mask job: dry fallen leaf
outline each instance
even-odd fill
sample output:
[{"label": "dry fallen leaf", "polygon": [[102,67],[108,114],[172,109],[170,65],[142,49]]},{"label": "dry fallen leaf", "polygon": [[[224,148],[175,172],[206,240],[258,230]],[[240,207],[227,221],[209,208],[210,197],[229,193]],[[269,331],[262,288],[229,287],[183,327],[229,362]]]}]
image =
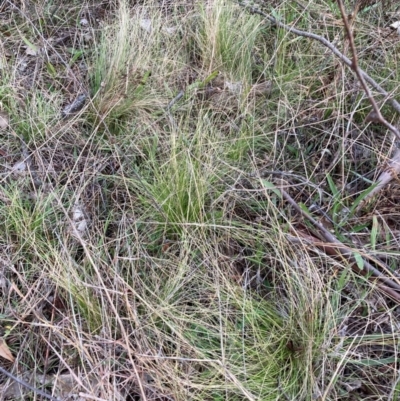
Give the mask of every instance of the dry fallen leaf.
[{"label": "dry fallen leaf", "polygon": [[0,356],[12,362],[14,362],[15,359],[8,347],[4,339],[0,338]]},{"label": "dry fallen leaf", "polygon": [[139,23],[140,27],[146,31],[146,32],[151,33],[152,27],[152,21],[149,19],[141,19]]},{"label": "dry fallen leaf", "polygon": [[395,29],[400,36],[400,21],[397,21],[393,23],[390,26],[394,31]]},{"label": "dry fallen leaf", "polygon": [[225,81],[225,87],[231,92],[236,94],[240,94],[242,91],[243,87],[243,83],[239,81],[237,82],[235,82]]},{"label": "dry fallen leaf", "polygon": [[378,114],[373,110],[371,110],[369,114],[366,116],[365,121],[366,122],[378,123],[381,122],[381,121]]},{"label": "dry fallen leaf", "polygon": [[5,112],[1,111],[0,112],[0,130],[6,129],[8,127],[9,123],[8,115]]},{"label": "dry fallen leaf", "polygon": [[75,203],[75,204],[72,211],[72,234],[77,237],[80,238],[84,235],[88,225],[88,222],[86,218],[87,214],[85,211],[84,207],[79,204],[80,203]]},{"label": "dry fallen leaf", "polygon": [[265,82],[260,82],[253,85],[250,91],[250,95],[257,96],[267,96],[271,93],[272,89],[272,82],[270,81],[263,81]]},{"label": "dry fallen leaf", "polygon": [[61,113],[62,117],[65,118],[81,110],[85,104],[87,98],[86,94],[80,94],[75,98],[73,102],[64,107],[64,108]]},{"label": "dry fallen leaf", "polygon": [[37,56],[37,50],[35,50],[35,49],[31,47],[27,47],[25,52],[26,52],[27,55],[32,56]]},{"label": "dry fallen leaf", "polygon": [[400,28],[400,21],[396,21],[390,25],[391,28],[396,29]]},{"label": "dry fallen leaf", "polygon": [[12,172],[17,176],[22,176],[27,169],[27,165],[25,161],[20,161],[16,163],[15,164],[12,168]]},{"label": "dry fallen leaf", "polygon": [[177,29],[178,28],[173,26],[169,27],[166,26],[162,27],[162,31],[169,35],[172,35],[176,33]]},{"label": "dry fallen leaf", "polygon": [[73,214],[72,218],[74,222],[78,221],[84,218],[85,216],[84,212],[80,206],[78,205],[80,204],[75,204],[73,210]]}]

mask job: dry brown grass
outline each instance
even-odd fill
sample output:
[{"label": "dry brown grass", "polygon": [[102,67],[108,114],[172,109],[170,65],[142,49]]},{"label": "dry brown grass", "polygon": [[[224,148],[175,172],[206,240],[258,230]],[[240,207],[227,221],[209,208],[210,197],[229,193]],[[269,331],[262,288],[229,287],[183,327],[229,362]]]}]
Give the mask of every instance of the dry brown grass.
[{"label": "dry brown grass", "polygon": [[[312,229],[280,195],[275,186],[279,177],[289,194],[355,252],[373,256],[390,267],[392,277],[398,277],[398,207],[396,183],[360,213],[347,214],[359,195],[377,175],[391,147],[387,133],[379,126],[363,124],[369,108],[353,76],[321,44],[294,37],[232,3],[216,0],[207,2],[85,3],[2,3],[0,28],[4,38],[0,45],[0,111],[9,121],[0,134],[0,292],[0,334],[15,357],[15,362],[0,361],[9,372],[64,400],[80,394],[81,399],[122,400],[358,400],[395,400],[398,396],[398,306],[363,276],[350,271],[345,261],[328,256],[321,247],[303,239]],[[398,38],[390,35],[381,5],[359,13],[354,24],[361,65],[388,90],[398,94]],[[338,10],[331,2],[301,7],[297,1],[277,2],[274,16],[326,37],[347,51]],[[2,398],[34,399],[4,377]],[[62,119],[61,111],[83,93],[88,97],[82,108]],[[384,108],[384,115],[396,125],[396,117]]]}]

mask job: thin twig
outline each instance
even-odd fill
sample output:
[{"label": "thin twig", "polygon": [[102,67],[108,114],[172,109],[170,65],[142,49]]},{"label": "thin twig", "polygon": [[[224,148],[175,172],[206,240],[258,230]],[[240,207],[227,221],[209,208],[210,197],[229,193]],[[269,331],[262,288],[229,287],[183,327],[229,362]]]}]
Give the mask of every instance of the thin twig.
[{"label": "thin twig", "polygon": [[361,209],[367,202],[370,199],[377,193],[384,188],[387,184],[393,180],[393,178],[397,177],[400,172],[400,149],[397,149],[394,155],[390,160],[387,167],[380,175],[376,182],[375,186],[368,194],[358,206],[356,209],[357,211]]},{"label": "thin twig", "polygon": [[[335,55],[343,61],[348,67],[352,68],[352,61],[336,48],[333,44],[323,37],[307,31],[302,31],[291,26],[285,24],[279,21],[273,17],[262,11],[254,7],[249,6],[239,1],[240,5],[246,8],[251,12],[262,16],[274,25],[284,29],[290,33],[300,36],[316,40],[323,44],[326,47]],[[387,100],[396,111],[400,114],[400,103],[393,98],[391,98],[389,93],[383,88],[371,77],[364,71],[359,67],[359,72],[365,80],[367,82],[375,89],[381,94],[387,98]]]},{"label": "thin twig", "polygon": [[53,396],[46,392],[35,387],[23,380],[15,376],[11,373],[5,369],[0,366],[0,373],[2,373],[14,381],[32,391],[32,392],[53,401],[60,401],[60,399]]},{"label": "thin twig", "polygon": [[175,98],[170,101],[167,107],[167,111],[171,111],[170,110],[175,103],[177,102],[184,96],[185,92],[184,90],[181,90]]},{"label": "thin twig", "polygon": [[352,59],[350,67],[356,75],[374,111],[367,116],[367,121],[379,123],[383,125],[388,129],[400,140],[400,131],[386,120],[381,113],[380,109],[377,104],[366,82],[365,74],[360,68],[358,62],[357,52],[354,41],[354,37],[351,30],[347,15],[346,14],[342,0],[336,0],[339,6],[347,37],[348,37],[352,54]]},{"label": "thin twig", "polygon": [[[291,240],[301,244],[303,244],[304,240],[321,250],[327,255],[335,257],[339,256],[338,255],[338,250],[336,246],[322,241],[316,237],[296,228],[295,233],[296,237],[292,238]],[[380,283],[377,283],[377,280],[375,276],[368,276],[368,272],[363,271],[362,272],[354,262],[351,266],[358,274],[363,274],[368,280],[372,282],[384,293],[390,297],[397,302],[400,303],[400,293],[394,289]]]},{"label": "thin twig", "polygon": [[[339,6],[342,5],[341,11],[347,35],[349,37],[351,49],[353,54],[353,59],[351,60],[342,53],[333,44],[323,37],[310,32],[300,30],[281,22],[264,12],[254,7],[244,4],[239,0],[239,4],[247,9],[251,12],[262,16],[274,25],[296,35],[312,39],[318,41],[326,47],[346,65],[355,72],[370,102],[373,109],[366,119],[366,122],[373,122],[380,123],[390,130],[397,139],[400,140],[400,132],[398,128],[388,122],[381,113],[379,108],[368,87],[367,82],[376,90],[387,99],[387,101],[393,108],[396,112],[400,114],[400,103],[395,99],[371,77],[364,71],[359,66],[353,37],[347,17],[341,0],[338,0]],[[400,149],[397,149],[394,155],[388,163],[388,167],[382,172],[376,182],[376,186],[357,207],[358,210],[396,176],[400,173]]]},{"label": "thin twig", "polygon": [[32,28],[35,32],[40,37],[44,44],[50,48],[64,66],[77,86],[82,92],[84,87],[81,81],[77,78],[72,69],[70,65],[66,62],[62,56],[55,48],[50,42],[50,41],[45,38],[41,32],[36,26],[25,12],[20,8],[9,0],[5,0],[9,5],[17,10],[26,20],[30,24]]},{"label": "thin twig", "polygon": [[[329,242],[324,246],[328,247],[335,248],[336,253],[351,263],[353,269],[357,269],[358,274],[362,270],[359,268],[355,259],[353,251],[340,241],[328,230],[324,226],[303,210],[287,192],[280,186],[279,189],[286,201],[299,213],[314,225],[318,230],[317,235],[321,236],[321,239]],[[387,277],[363,258],[363,269],[372,276],[382,282],[389,287],[397,291],[400,291],[400,285]]]},{"label": "thin twig", "polygon": [[[388,122],[383,116],[365,81],[363,74],[361,72],[358,62],[357,52],[354,41],[354,36],[351,30],[347,15],[346,14],[342,0],[337,0],[346,32],[347,37],[348,37],[352,54],[352,62],[350,67],[355,73],[373,109],[369,114],[366,119],[367,122],[372,122],[381,124],[391,131],[399,140],[400,137],[400,133],[399,129]],[[388,167],[380,175],[377,181],[376,185],[373,189],[358,206],[356,210],[360,210],[366,202],[370,199],[377,193],[397,175],[400,171],[400,151],[398,148],[388,164]]]}]

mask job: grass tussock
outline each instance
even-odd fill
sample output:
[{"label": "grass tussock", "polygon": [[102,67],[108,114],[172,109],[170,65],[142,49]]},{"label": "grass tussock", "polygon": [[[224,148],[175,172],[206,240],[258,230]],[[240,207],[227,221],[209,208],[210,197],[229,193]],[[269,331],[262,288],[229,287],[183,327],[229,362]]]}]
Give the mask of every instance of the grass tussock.
[{"label": "grass tussock", "polygon": [[[332,258],[311,242],[304,241],[310,228],[282,198],[274,185],[283,184],[292,197],[317,219],[329,221],[330,228],[347,246],[378,257],[390,267],[393,278],[398,274],[398,242],[397,197],[385,192],[375,206],[367,205],[361,216],[352,206],[370,183],[389,146],[384,129],[362,123],[369,107],[353,76],[319,43],[297,37],[271,25],[234,2],[221,0],[185,2],[119,2],[51,3],[2,4],[0,58],[1,161],[0,166],[0,334],[16,359],[4,363],[8,370],[60,398],[78,395],[104,400],[342,400],[396,400],[399,393],[398,356],[399,306],[384,296],[368,278],[352,271],[345,260]],[[383,37],[386,21],[380,4],[362,7],[354,23],[360,63],[378,82],[384,80],[388,91],[398,92],[398,39],[387,39],[378,64],[375,59],[376,46],[362,47]],[[275,17],[335,41],[338,47],[345,46],[337,7],[330,2],[303,6],[297,1],[284,1],[265,6]],[[19,392],[5,381],[1,383],[5,399],[35,399],[29,390]]]}]

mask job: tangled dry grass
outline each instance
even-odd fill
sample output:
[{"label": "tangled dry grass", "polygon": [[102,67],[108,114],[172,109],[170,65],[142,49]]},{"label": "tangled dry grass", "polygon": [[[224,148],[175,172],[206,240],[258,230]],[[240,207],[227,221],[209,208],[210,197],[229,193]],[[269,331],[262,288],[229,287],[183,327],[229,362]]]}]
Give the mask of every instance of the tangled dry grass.
[{"label": "tangled dry grass", "polygon": [[[223,0],[162,2],[156,1],[75,2],[7,1],[0,4],[0,130],[0,313],[1,399],[160,400],[397,400],[400,391],[398,357],[399,305],[367,271],[367,262],[399,286],[399,224],[398,185],[397,180],[362,205],[396,145],[388,131],[379,124],[364,121],[371,108],[355,76],[319,42],[297,37],[237,3]],[[399,92],[399,37],[389,26],[400,17],[397,4],[361,1],[352,21],[359,65],[395,99]],[[334,2],[286,1],[268,4],[261,10],[288,25],[325,37],[346,55],[351,56],[339,9]],[[305,216],[310,216],[341,242],[353,259],[349,260],[329,251],[331,244],[318,235]],[[391,124],[399,126],[398,116],[385,104],[380,111]],[[11,377],[29,384],[34,390],[26,388]]]}]

